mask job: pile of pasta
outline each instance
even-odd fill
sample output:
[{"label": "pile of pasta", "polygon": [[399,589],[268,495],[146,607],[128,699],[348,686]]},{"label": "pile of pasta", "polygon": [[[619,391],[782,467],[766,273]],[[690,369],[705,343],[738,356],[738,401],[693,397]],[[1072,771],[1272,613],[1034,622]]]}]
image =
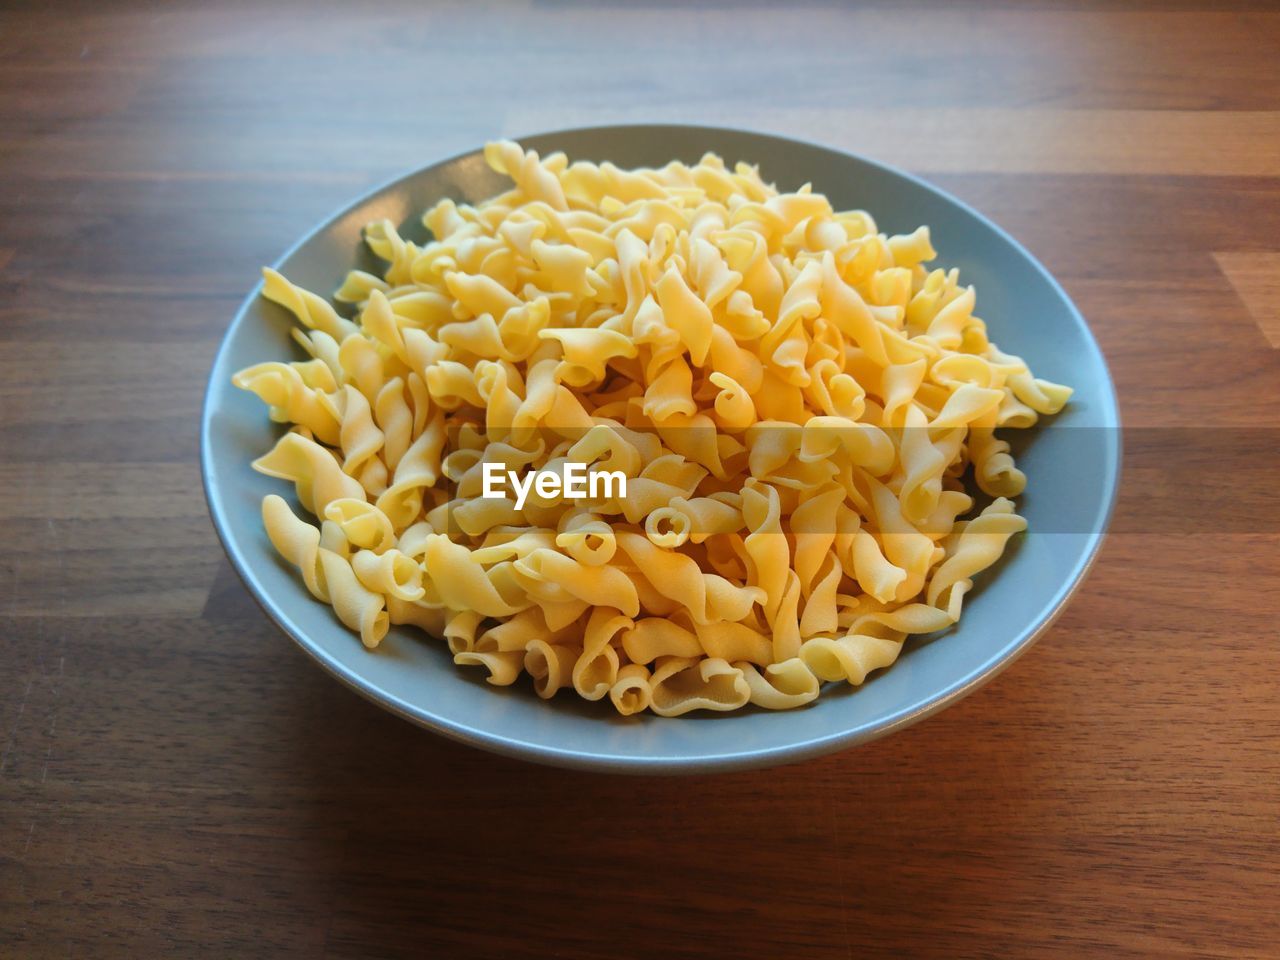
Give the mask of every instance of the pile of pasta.
[{"label": "pile of pasta", "polygon": [[[262,502],[266,533],[311,591],[372,649],[394,624],[413,624],[446,642],[456,664],[484,668],[491,684],[510,685],[526,672],[544,699],[565,687],[626,714],[797,707],[816,699],[823,681],[857,683],[896,660],[907,637],[955,625],[975,575],[995,562],[1024,523],[1011,501],[1026,484],[997,428],[1023,428],[1063,408],[1071,390],[1033,377],[1024,361],[992,345],[957,272],[925,267],[935,256],[928,229],[886,237],[864,211],[839,212],[808,186],[781,194],[752,167],[707,154],[698,164],[634,170],[537,154],[505,140],[487,145],[483,156],[513,187],[474,206],[443,199],[421,218],[434,239],[416,245],[385,220],[368,225],[365,241],[386,266],[381,276],[353,270],[330,302],[266,269],[263,294],[297,316],[295,338],[311,359],[253,365],[233,380],[268,403],[272,419],[292,426],[254,468],[293,483],[307,520],[274,494]],[[559,499],[481,496],[484,463],[512,471],[561,470],[569,461],[626,475],[626,497]],[[991,500],[978,514],[964,483],[967,472]]]}]

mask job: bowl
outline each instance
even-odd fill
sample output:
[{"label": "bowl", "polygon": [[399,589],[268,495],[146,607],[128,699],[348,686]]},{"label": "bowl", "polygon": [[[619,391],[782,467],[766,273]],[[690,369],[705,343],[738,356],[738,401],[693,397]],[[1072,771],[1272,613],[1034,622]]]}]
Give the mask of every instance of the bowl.
[{"label": "bowl", "polygon": [[[958,626],[938,635],[911,639],[897,663],[856,688],[834,684],[806,708],[788,712],[744,711],[667,719],[651,715],[620,718],[608,706],[565,695],[540,701],[526,682],[500,689],[452,663],[445,644],[410,627],[394,627],[376,651],[366,650],[329,609],[309,595],[296,571],[279,559],[261,527],[260,502],[268,492],[292,498],[290,485],[255,473],[249,463],[270,448],[283,427],[270,422],[259,399],[230,385],[235,370],[265,360],[302,355],[289,337],[293,317],[252,290],[232,322],[212,367],[202,418],[202,475],[212,518],[233,566],[270,617],[330,673],[380,706],[437,733],[497,753],[555,765],[620,772],[671,773],[757,767],[792,761],[870,741],[932,715],[977,688],[1027,650],[1065,605],[1097,554],[1116,495],[1120,459],[1117,403],[1105,361],[1083,318],[1051,275],[1005,231],[958,200],[912,175],[834,149],[766,134],[698,126],[636,125],[565,130],[519,138],[529,148],[624,166],[659,166],[674,158],[694,163],[707,151],[759,165],[765,178],[788,190],[810,182],[839,209],[866,208],[885,233],[904,233],[927,223],[942,265],[957,267],[978,292],[978,311],[1001,349],[1025,357],[1039,376],[1075,387],[1067,410],[1029,431],[1006,431],[1029,482],[1019,507],[1031,530],[1013,541],[1001,562],[981,576]],[[367,222],[389,217],[410,240],[427,239],[418,214],[444,196],[474,202],[497,193],[507,182],[489,169],[479,149],[414,171],[361,197],[317,226],[274,265],[292,281],[320,293],[335,290],[350,267],[377,268],[360,235]]]}]

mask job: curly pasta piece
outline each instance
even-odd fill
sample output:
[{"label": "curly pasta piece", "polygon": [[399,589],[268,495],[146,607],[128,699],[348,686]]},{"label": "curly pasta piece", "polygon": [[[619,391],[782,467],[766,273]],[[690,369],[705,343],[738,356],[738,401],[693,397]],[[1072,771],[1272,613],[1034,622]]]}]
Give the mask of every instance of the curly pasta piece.
[{"label": "curly pasta piece", "polygon": [[284,500],[277,495],[269,495],[263,499],[262,509],[264,526],[270,540],[282,557],[300,570],[308,590],[319,600],[329,603],[329,594],[324,577],[324,570],[319,558],[320,529],[297,518]]},{"label": "curly pasta piece", "polygon": [[617,678],[609,691],[609,698],[617,712],[623,716],[628,716],[642,712],[648,709],[652,701],[652,691],[649,672],[644,666],[632,663],[620,668]]},{"label": "curly pasta piece", "polygon": [[[233,379],[233,385],[252,392],[269,405],[271,418],[278,422],[295,424],[307,428],[320,443],[332,445],[338,443],[340,425],[322,389],[310,385],[304,377],[299,364],[268,362],[239,371]],[[332,375],[326,378],[332,388]]]},{"label": "curly pasta piece", "polygon": [[332,306],[322,298],[291,283],[275,270],[264,268],[263,296],[289,309],[304,326],[318,330],[339,343],[359,331],[356,325],[338,315]]},{"label": "curly pasta piece", "polygon": [[413,559],[397,550],[393,549],[380,554],[367,550],[360,550],[350,558],[352,568],[362,585],[372,592],[406,601],[417,601],[426,594],[422,585],[423,570]]},{"label": "curly pasta piece", "polygon": [[324,511],[325,518],[338,524],[347,540],[356,547],[371,550],[376,554],[384,553],[396,543],[395,532],[390,520],[377,506],[359,498],[341,498],[328,503]]},{"label": "curly pasta piece", "polygon": [[768,665],[763,671],[748,661],[735,662],[734,667],[740,670],[749,690],[749,699],[751,703],[764,708],[774,710],[794,709],[817,699],[820,689],[819,679],[800,658],[793,658]]},{"label": "curly pasta piece", "polygon": [[890,666],[895,662],[902,649],[902,641],[861,635],[850,635],[838,638],[815,637],[803,644],[799,657],[821,681],[844,681],[856,686],[862,684],[872,671]]},{"label": "curly pasta piece", "polygon": [[389,630],[389,618],[385,610],[385,598],[367,589],[360,581],[347,559],[331,551],[321,548],[319,555],[329,594],[329,601],[340,619],[345,625],[359,633],[362,643],[369,649],[376,648]]},{"label": "curly pasta piece", "polygon": [[998,498],[982,511],[979,517],[962,525],[952,535],[947,558],[939,567],[930,581],[927,593],[927,603],[945,610],[952,621],[959,619],[963,597],[972,587],[972,576],[996,562],[1003,553],[1008,540],[1012,535],[1026,529],[1026,520],[1013,512],[1013,502],[1006,498]]},{"label": "curly pasta piece", "polygon": [[616,683],[620,667],[619,656],[613,644],[615,637],[632,627],[634,621],[624,616],[613,614],[608,608],[598,607],[590,615],[583,633],[581,653],[576,653],[571,675],[572,684],[579,695],[588,700],[599,700],[610,692]]},{"label": "curly pasta piece", "polygon": [[669,658],[658,666],[650,679],[651,709],[660,716],[674,717],[698,709],[725,711],[737,709],[747,703],[750,698],[751,690],[741,671],[719,658],[705,658],[700,660]]},{"label": "curly pasta piece", "polygon": [[282,436],[271,452],[254,461],[253,468],[265,474],[294,482],[299,500],[305,509],[316,515],[322,514],[329,502],[345,498],[365,499],[365,491],[359,481],[345,474],[334,455],[326,448],[298,433],[290,432]]}]

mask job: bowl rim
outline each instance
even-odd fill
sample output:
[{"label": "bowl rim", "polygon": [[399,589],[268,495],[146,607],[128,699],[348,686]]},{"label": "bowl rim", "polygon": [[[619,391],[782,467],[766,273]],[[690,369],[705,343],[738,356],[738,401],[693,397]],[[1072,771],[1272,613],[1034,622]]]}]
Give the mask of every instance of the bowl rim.
[{"label": "bowl rim", "polygon": [[[551,766],[613,773],[660,774],[723,772],[797,762],[878,739],[932,716],[982,687],[1023,655],[1055,622],[1095,565],[1113,517],[1121,479],[1120,408],[1107,359],[1085,318],[1060,283],[1028,249],[1003,228],[964,201],[921,178],[900,168],[824,143],[745,128],[693,123],[628,123],[572,127],[508,137],[521,142],[584,134],[647,134],[660,137],[664,131],[702,131],[739,135],[820,150],[853,160],[906,181],[956,207],[987,227],[1023,256],[1067,308],[1101,365],[1105,423],[1109,428],[1105,452],[1105,501],[1100,523],[1079,560],[1041,613],[999,650],[975,668],[913,704],[860,727],[833,731],[790,744],[700,755],[647,755],[595,752],[526,741],[462,723],[395,696],[331,656],[304,632],[263,586],[230,529],[217,495],[220,485],[210,453],[215,389],[227,389],[219,377],[234,335],[261,294],[261,279],[246,295],[223,334],[210,367],[200,416],[200,465],[202,485],[213,526],[233,568],[259,606],[276,625],[334,677],[367,700],[404,719],[453,740],[497,754]],[[431,170],[480,154],[482,145],[395,175],[340,206],[287,248],[271,265],[275,270],[337,222],[384,193]],[[732,722],[732,714],[712,721]]]}]

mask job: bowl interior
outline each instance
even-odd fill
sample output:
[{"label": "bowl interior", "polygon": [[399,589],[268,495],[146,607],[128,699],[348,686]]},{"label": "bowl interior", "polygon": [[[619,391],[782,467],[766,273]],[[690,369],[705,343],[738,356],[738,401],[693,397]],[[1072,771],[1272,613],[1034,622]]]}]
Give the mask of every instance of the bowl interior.
[{"label": "bowl interior", "polygon": [[[1115,496],[1119,459],[1116,400],[1101,352],[1080,315],[1050,275],[1006,233],[960,202],[907,174],[838,151],[768,135],[703,127],[630,126],[571,130],[521,139],[544,154],[561,149],[573,159],[610,160],[622,166],[661,165],[673,158],[695,163],[706,150],[759,165],[765,178],[788,190],[809,181],[839,209],[864,208],[891,235],[929,224],[941,265],[960,268],[962,280],[978,287],[977,310],[1002,350],[1024,356],[1038,376],[1072,385],[1076,391],[1066,412],[1031,431],[1005,431],[1016,442],[1029,490],[1018,502],[1031,527],[967,597],[960,625],[942,635],[912,641],[898,662],[856,689],[836,684],[806,709],[783,713],[746,710],[731,715],[618,718],[606,704],[589,704],[563,693],[550,703],[537,699],[529,685],[492,689],[474,672],[454,667],[443,643],[410,628],[395,628],[376,652],[367,652],[326,606],[313,600],[294,571],[277,558],[261,527],[260,500],[269,492],[293,499],[290,485],[254,473],[248,463],[271,447],[280,431],[255,397],[230,386],[232,372],[261,361],[301,355],[288,336],[293,318],[253,290],[234,320],[212,368],[202,424],[203,474],[212,516],[232,562],[271,617],[332,673],[374,701],[422,725],[480,747],[544,762],[617,770],[667,771],[756,766],[807,756],[877,737],[939,709],[980,684],[1027,647],[1064,603],[1096,553]],[[333,291],[353,264],[376,265],[360,239],[363,225],[383,216],[402,226],[407,237],[426,239],[417,215],[441,197],[477,202],[504,187],[477,151],[415,172],[367,195],[317,228],[276,264],[294,282],[322,294]]]}]

